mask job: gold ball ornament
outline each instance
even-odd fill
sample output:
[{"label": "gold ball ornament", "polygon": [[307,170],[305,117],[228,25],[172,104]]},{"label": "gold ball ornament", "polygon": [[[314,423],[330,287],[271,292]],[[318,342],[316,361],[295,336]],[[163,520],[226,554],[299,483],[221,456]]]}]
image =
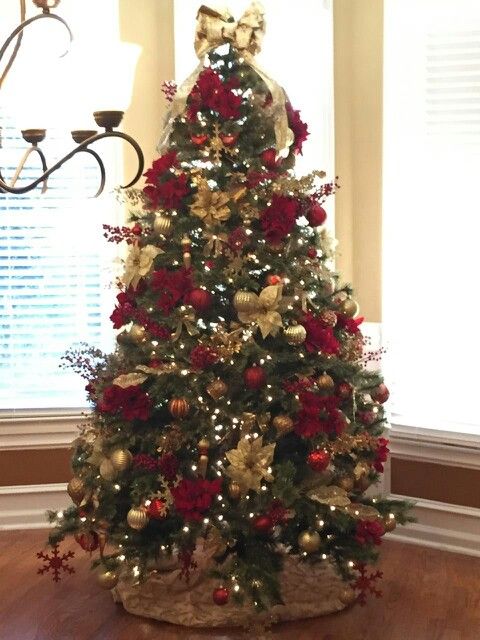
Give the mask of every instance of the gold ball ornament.
[{"label": "gold ball ornament", "polygon": [[79,478],[74,476],[69,482],[67,486],[67,491],[70,497],[74,503],[78,506],[82,501],[85,495],[85,487],[83,481]]},{"label": "gold ball ornament", "polygon": [[307,334],[306,330],[303,325],[293,325],[284,329],[284,333],[287,343],[291,345],[300,345],[305,341]]},{"label": "gold ball ornament", "polygon": [[110,456],[110,460],[114,469],[119,472],[125,471],[132,464],[133,457],[130,451],[126,449],[116,449]]},{"label": "gold ball ornament", "polygon": [[321,543],[321,538],[318,532],[313,530],[305,530],[299,534],[298,539],[298,545],[304,552],[309,553],[313,553],[319,550]]},{"label": "gold ball ornament", "polygon": [[150,521],[145,508],[141,507],[132,507],[129,511],[127,515],[127,521],[130,527],[136,530],[142,530],[148,523]]},{"label": "gold ball ornament", "polygon": [[146,329],[142,326],[137,324],[133,324],[128,333],[128,339],[132,342],[137,344],[141,344],[141,343],[146,341]]},{"label": "gold ball ornament", "polygon": [[248,313],[254,311],[257,307],[257,298],[255,294],[251,292],[241,290],[236,292],[233,301],[233,305],[237,312],[243,312]]},{"label": "gold ball ornament", "polygon": [[207,385],[206,389],[208,394],[215,400],[218,400],[225,396],[228,390],[227,384],[220,379],[216,379]]},{"label": "gold ball ornament", "polygon": [[171,218],[164,215],[156,215],[153,226],[155,232],[166,236],[171,232],[172,228],[172,222]]},{"label": "gold ball ornament", "polygon": [[354,479],[350,476],[341,476],[336,482],[336,484],[347,492],[351,492],[353,490],[354,486]]},{"label": "gold ball ornament", "polygon": [[343,605],[350,606],[355,602],[357,598],[355,591],[351,587],[347,586],[340,591],[339,598]]},{"label": "gold ball ornament", "polygon": [[289,416],[281,414],[273,418],[272,424],[279,434],[282,435],[291,432],[294,426],[293,420]]},{"label": "gold ball ornament", "polygon": [[359,312],[359,306],[357,302],[351,298],[348,298],[341,302],[340,307],[341,312],[348,316],[353,318],[357,316]]},{"label": "gold ball ornament", "polygon": [[241,497],[241,493],[242,493],[240,485],[235,481],[231,481],[228,487],[228,491],[229,495],[232,500],[237,500]]},{"label": "gold ball ornament", "polygon": [[113,589],[117,585],[119,578],[117,572],[110,570],[104,570],[97,573],[97,581],[100,587],[107,590]]},{"label": "gold ball ornament", "polygon": [[384,517],[383,521],[384,527],[386,532],[391,532],[395,529],[397,524],[395,516],[393,513],[391,513]]},{"label": "gold ball ornament", "polygon": [[335,384],[333,379],[329,374],[324,373],[318,377],[317,382],[317,386],[322,392],[329,393],[335,388]]},{"label": "gold ball ornament", "polygon": [[109,458],[105,458],[101,463],[99,469],[100,474],[103,479],[109,481],[113,481],[117,476],[117,472]]},{"label": "gold ball ornament", "polygon": [[184,398],[172,398],[168,404],[168,409],[170,413],[174,418],[179,419],[186,417],[189,412],[190,408],[188,401]]}]

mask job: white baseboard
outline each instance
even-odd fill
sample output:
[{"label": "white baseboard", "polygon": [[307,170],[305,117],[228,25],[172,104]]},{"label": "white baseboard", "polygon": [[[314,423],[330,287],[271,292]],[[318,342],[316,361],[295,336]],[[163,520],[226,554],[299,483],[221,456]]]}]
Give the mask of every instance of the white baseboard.
[{"label": "white baseboard", "polygon": [[66,489],[66,483],[58,483],[54,484],[10,486],[0,487],[0,530],[33,529],[45,528],[49,527],[45,514],[46,510],[60,510],[68,506],[70,502]]},{"label": "white baseboard", "polygon": [[[414,514],[418,521],[410,524],[405,527],[398,527],[388,536],[402,542],[420,545],[453,552],[480,557],[480,509],[422,499],[417,499]],[[392,495],[391,498],[396,499],[413,500],[404,496]]]}]

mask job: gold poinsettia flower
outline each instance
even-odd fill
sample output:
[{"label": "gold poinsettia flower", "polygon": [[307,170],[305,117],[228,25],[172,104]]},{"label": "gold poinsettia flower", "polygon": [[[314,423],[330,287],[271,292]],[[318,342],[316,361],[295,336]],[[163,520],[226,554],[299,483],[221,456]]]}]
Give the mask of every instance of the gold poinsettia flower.
[{"label": "gold poinsettia flower", "polygon": [[128,288],[131,284],[135,289],[142,277],[148,274],[152,267],[153,262],[157,255],[164,252],[161,249],[152,245],[147,245],[141,248],[135,244],[130,247],[129,253],[125,261],[125,269],[122,280]]},{"label": "gold poinsettia flower", "polygon": [[231,479],[239,484],[244,493],[251,489],[257,491],[261,491],[261,481],[264,480],[270,482],[274,479],[271,473],[270,465],[273,459],[275,443],[263,446],[263,436],[252,440],[245,437],[240,440],[236,449],[229,450],[226,454],[226,458],[230,462],[230,466],[226,468],[226,473]]},{"label": "gold poinsettia flower", "polygon": [[223,222],[229,219],[230,215],[230,210],[227,204],[230,200],[229,194],[219,191],[213,191],[207,186],[198,190],[194,197],[194,200],[190,206],[191,213],[204,221],[206,225],[212,225],[216,222]]},{"label": "gold poinsettia flower", "polygon": [[279,311],[282,311],[288,301],[282,298],[282,285],[271,285],[264,288],[259,295],[251,293],[253,310],[246,312],[239,312],[238,317],[241,322],[250,323],[255,323],[260,329],[263,338],[266,338],[269,334],[276,335],[282,326],[282,319]]}]

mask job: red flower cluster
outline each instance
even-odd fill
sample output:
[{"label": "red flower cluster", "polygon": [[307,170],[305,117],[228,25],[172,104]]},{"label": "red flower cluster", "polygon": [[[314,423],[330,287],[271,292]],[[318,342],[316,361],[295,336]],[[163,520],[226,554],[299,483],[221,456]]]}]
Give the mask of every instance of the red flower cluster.
[{"label": "red flower cluster", "polygon": [[157,472],[158,468],[158,461],[155,457],[148,454],[137,454],[133,456],[133,468],[142,471],[147,471],[152,473]]},{"label": "red flower cluster", "polygon": [[134,320],[148,331],[150,335],[158,340],[164,341],[170,339],[171,335],[171,331],[165,326],[158,323],[154,321],[144,309],[137,309],[134,314]]},{"label": "red flower cluster", "polygon": [[239,83],[237,78],[232,78],[224,82],[218,74],[210,68],[206,68],[200,74],[189,96],[188,101],[187,117],[191,120],[195,120],[199,111],[205,108],[217,112],[221,118],[228,119],[238,118],[240,115],[239,109],[242,103],[242,96],[234,94],[233,89],[238,88]]},{"label": "red flower cluster", "polygon": [[378,520],[371,521],[367,520],[361,520],[357,522],[355,536],[355,540],[361,545],[366,545],[370,544],[379,545],[381,544],[381,538],[385,533],[385,529],[383,523]]},{"label": "red flower cluster", "polygon": [[334,396],[321,396],[308,391],[304,391],[299,394],[302,407],[296,418],[295,431],[298,435],[305,437],[313,437],[321,433],[335,434],[338,435],[342,433],[345,427],[345,415],[338,409],[339,399]]},{"label": "red flower cluster", "polygon": [[192,365],[195,369],[204,370],[208,368],[212,365],[218,362],[218,354],[216,350],[210,347],[202,345],[196,345],[192,350],[190,354],[190,360]]},{"label": "red flower cluster", "polygon": [[248,235],[243,227],[238,227],[229,234],[227,242],[229,249],[237,256],[243,249],[243,248],[248,241]]},{"label": "red flower cluster", "polygon": [[352,334],[356,334],[360,332],[359,327],[365,319],[363,317],[353,318],[341,313],[337,313],[337,324],[338,328],[345,329],[348,333]]},{"label": "red flower cluster", "polygon": [[306,330],[307,334],[305,345],[308,352],[321,352],[329,354],[337,354],[340,348],[340,344],[336,338],[331,327],[324,327],[322,321],[311,314],[306,314],[302,320],[302,324]]},{"label": "red flower cluster", "polygon": [[150,208],[157,209],[160,205],[168,209],[175,209],[181,204],[182,200],[189,192],[188,177],[183,173],[177,176],[173,175],[170,171],[176,164],[177,160],[176,156],[176,152],[170,152],[154,161],[151,168],[144,174],[147,179],[147,186],[144,187],[143,191],[150,202]]},{"label": "red flower cluster", "polygon": [[294,135],[294,152],[298,154],[302,154],[302,150],[303,142],[305,142],[309,134],[308,125],[301,120],[299,110],[294,110],[289,101],[286,104],[286,109],[290,128]]},{"label": "red flower cluster", "polygon": [[277,173],[273,171],[260,172],[252,170],[246,174],[246,185],[248,189],[254,188],[262,182],[271,180],[277,178]]},{"label": "red flower cluster", "polygon": [[151,285],[153,290],[157,291],[161,294],[156,304],[166,315],[170,315],[175,306],[189,293],[193,286],[190,271],[183,268],[175,271],[170,271],[167,269],[161,269],[153,273]]},{"label": "red flower cluster", "polygon": [[173,453],[169,452],[162,455],[158,461],[158,467],[161,473],[167,482],[173,481],[176,477],[178,472],[179,466],[179,462],[176,456]]},{"label": "red flower cluster", "polygon": [[380,473],[384,472],[384,463],[388,460],[388,455],[390,451],[388,447],[389,441],[381,436],[377,441],[378,446],[376,450],[376,457],[373,465],[376,471]]},{"label": "red flower cluster", "polygon": [[299,202],[294,198],[273,194],[270,205],[260,212],[260,223],[263,231],[268,242],[275,244],[280,243],[293,228],[297,217],[299,213]]},{"label": "red flower cluster", "polygon": [[304,378],[300,379],[295,379],[284,381],[283,386],[284,390],[290,393],[298,393],[312,387],[314,383],[310,378]]},{"label": "red flower cluster", "polygon": [[306,217],[309,223],[312,227],[316,227],[321,225],[326,221],[327,215],[324,209],[316,200],[312,199],[309,203],[308,208],[306,212]]},{"label": "red flower cluster", "polygon": [[113,415],[120,413],[123,419],[128,420],[146,420],[149,418],[151,409],[151,402],[149,397],[142,389],[140,385],[135,385],[124,388],[117,385],[111,385],[104,390],[103,395],[103,399],[99,402],[98,407],[101,412]]},{"label": "red flower cluster", "polygon": [[120,292],[117,296],[117,305],[114,309],[109,319],[113,322],[113,328],[118,329],[132,320],[136,310],[136,301],[131,289],[124,292]]},{"label": "red flower cluster", "polygon": [[175,507],[179,514],[187,521],[200,521],[205,513],[210,508],[213,498],[221,491],[222,482],[221,478],[211,481],[203,479],[190,480],[184,478],[177,486],[171,489]]}]

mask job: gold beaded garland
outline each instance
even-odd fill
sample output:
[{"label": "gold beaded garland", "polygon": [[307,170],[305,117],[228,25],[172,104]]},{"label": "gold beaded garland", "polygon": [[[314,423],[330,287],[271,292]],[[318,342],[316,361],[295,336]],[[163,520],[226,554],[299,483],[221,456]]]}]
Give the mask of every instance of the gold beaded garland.
[{"label": "gold beaded garland", "polygon": [[67,486],[67,491],[70,497],[74,503],[78,506],[84,498],[85,494],[85,487],[82,479],[74,476],[69,482]]},{"label": "gold beaded garland", "polygon": [[127,517],[127,521],[130,527],[136,530],[140,530],[144,528],[148,523],[149,519],[145,508],[141,507],[132,507],[128,512]]},{"label": "gold beaded garland", "polygon": [[313,553],[319,550],[321,543],[321,538],[318,532],[313,530],[305,530],[299,534],[298,538],[298,542],[299,546],[304,552],[309,553]]},{"label": "gold beaded garland", "polygon": [[302,344],[305,340],[307,335],[306,330],[303,325],[293,325],[284,329],[284,333],[287,343],[291,345],[298,345]]},{"label": "gold beaded garland", "polygon": [[119,577],[116,571],[110,570],[100,571],[97,575],[97,581],[100,587],[108,590],[112,589],[117,585]]},{"label": "gold beaded garland", "polygon": [[110,460],[114,469],[119,472],[123,472],[131,465],[133,457],[130,451],[126,449],[116,449],[110,456]]}]

